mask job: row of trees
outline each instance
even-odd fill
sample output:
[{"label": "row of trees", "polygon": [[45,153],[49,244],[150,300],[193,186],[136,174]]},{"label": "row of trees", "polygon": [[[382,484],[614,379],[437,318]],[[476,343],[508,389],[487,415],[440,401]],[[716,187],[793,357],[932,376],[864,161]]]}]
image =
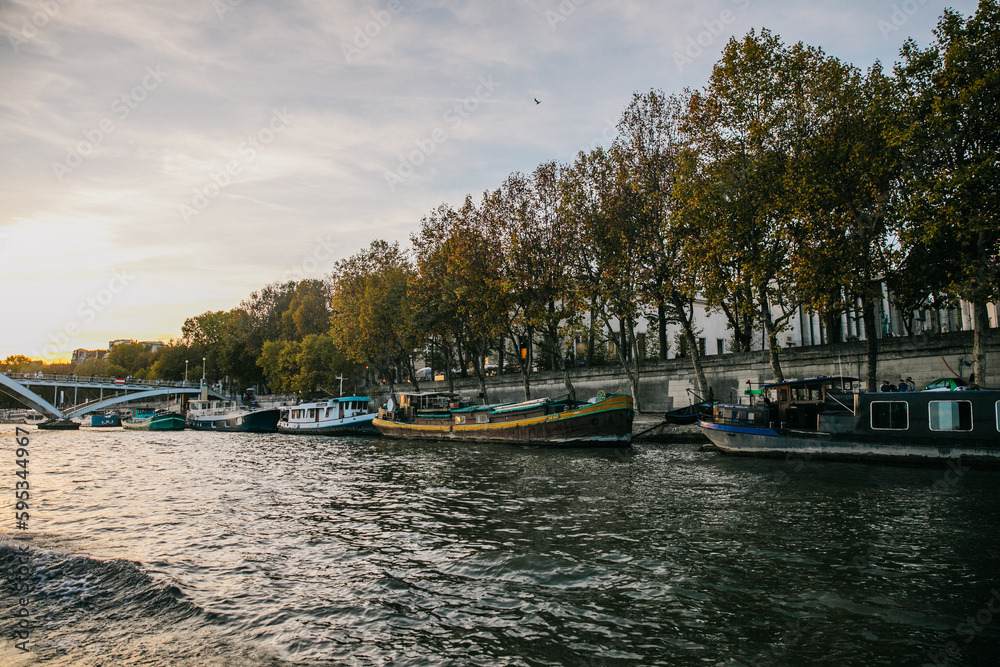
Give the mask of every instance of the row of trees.
[{"label": "row of trees", "polygon": [[[486,356],[535,341],[557,368],[569,369],[566,341],[582,336],[593,345],[595,328],[604,328],[637,396],[639,380],[636,326],[644,318],[657,333],[659,355],[666,358],[668,323],[680,324],[702,392],[708,388],[699,360],[693,309],[696,297],[725,314],[739,350],[749,350],[755,326],[765,332],[773,378],[783,380],[777,335],[799,306],[832,319],[860,304],[867,337],[869,390],[876,390],[878,353],[877,316],[886,283],[904,309],[962,299],[972,303],[975,321],[974,372],[985,378],[984,336],[989,332],[986,304],[1000,298],[1000,225],[996,219],[1000,144],[997,97],[1000,92],[1000,25],[997,2],[984,0],[971,19],[946,10],[930,48],[908,41],[890,75],[878,63],[865,72],[802,42],[789,46],[766,30],[729,41],[705,88],[668,96],[657,90],[635,95],[618,124],[619,133],[612,146],[581,153],[572,164],[543,163],[531,174],[513,173],[500,187],[456,206],[443,204],[424,217],[408,251],[382,240],[339,264],[332,273],[334,341],[350,359],[373,364],[383,377],[413,376],[414,353],[432,339],[451,365],[465,352],[485,396]],[[528,399],[530,358],[518,360]],[[568,371],[565,389],[574,394]]]}]

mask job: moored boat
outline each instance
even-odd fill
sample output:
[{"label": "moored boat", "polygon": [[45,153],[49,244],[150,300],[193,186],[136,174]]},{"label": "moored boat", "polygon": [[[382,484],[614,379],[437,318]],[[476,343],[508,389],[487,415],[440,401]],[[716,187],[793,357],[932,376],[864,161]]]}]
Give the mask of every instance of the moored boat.
[{"label": "moored boat", "polygon": [[106,413],[104,414],[89,414],[85,416],[81,423],[81,427],[92,428],[102,428],[119,427],[123,424],[119,415],[112,413]]},{"label": "moored boat", "polygon": [[932,391],[852,393],[857,379],[842,377],[824,377],[764,385],[761,401],[755,404],[716,404],[710,416],[703,417],[699,423],[705,435],[724,453],[770,456],[798,455],[804,458],[929,461],[958,458],[987,463],[1000,463],[1000,391],[984,390],[949,392]]},{"label": "moored boat", "polygon": [[489,405],[463,405],[458,395],[445,392],[429,392],[411,393],[403,392],[380,411],[373,424],[387,437],[413,439],[505,442],[540,445],[569,445],[628,446],[631,441],[634,412],[632,397],[621,393],[606,395],[602,391],[593,401],[585,402],[565,399],[557,400],[545,398],[520,403]]},{"label": "moored boat", "polygon": [[711,403],[698,403],[669,411],[664,414],[664,420],[670,424],[679,425],[692,425],[696,423],[701,415],[711,411]]},{"label": "moored boat", "polygon": [[317,402],[304,403],[282,409],[282,414],[276,429],[282,433],[312,435],[378,435],[379,431],[372,424],[375,414],[370,408],[370,401],[367,397],[351,396],[334,398]]},{"label": "moored boat", "polygon": [[37,428],[44,430],[76,430],[80,428],[80,423],[69,419],[46,419],[46,420],[38,423]]},{"label": "moored boat", "polygon": [[131,418],[122,421],[122,427],[128,430],[141,430],[174,431],[183,430],[185,427],[185,419],[183,415],[177,413],[164,410],[158,410],[152,414],[147,414],[137,411],[137,414]]},{"label": "moored boat", "polygon": [[260,433],[271,433],[276,431],[281,412],[277,409],[255,409],[249,406],[242,406],[233,400],[190,400],[187,415],[187,426],[196,430],[253,432]]}]

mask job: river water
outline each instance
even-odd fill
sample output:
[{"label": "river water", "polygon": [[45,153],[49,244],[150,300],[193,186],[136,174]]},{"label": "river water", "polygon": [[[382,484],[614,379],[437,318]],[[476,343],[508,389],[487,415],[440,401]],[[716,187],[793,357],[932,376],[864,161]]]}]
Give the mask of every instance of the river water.
[{"label": "river water", "polygon": [[[969,469],[961,462],[927,468],[742,458],[697,451],[697,445],[636,444],[629,450],[551,450],[502,445],[465,445],[345,438],[182,432],[30,431],[30,541],[14,543],[13,498],[16,470],[13,426],[0,429],[0,497],[7,510],[0,521],[0,664],[9,665],[806,665],[993,665],[1000,660],[1000,471]],[[12,593],[15,544],[31,544],[30,655],[15,649],[11,634],[19,601]]]}]

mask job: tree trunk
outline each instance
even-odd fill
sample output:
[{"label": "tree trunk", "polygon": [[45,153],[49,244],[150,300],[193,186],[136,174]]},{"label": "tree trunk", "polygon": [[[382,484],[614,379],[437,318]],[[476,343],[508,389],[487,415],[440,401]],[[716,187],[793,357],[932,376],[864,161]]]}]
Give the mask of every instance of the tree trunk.
[{"label": "tree trunk", "polygon": [[779,350],[777,338],[777,330],[773,321],[766,291],[766,286],[762,286],[759,291],[759,301],[761,316],[768,342],[770,367],[773,375],[773,382],[783,382],[784,380],[779,358]]},{"label": "tree trunk", "polygon": [[488,398],[486,384],[485,368],[484,361],[485,355],[477,351],[472,358],[473,368],[475,374],[478,382],[483,405],[488,405]]},{"label": "tree trunk", "polygon": [[407,370],[410,379],[410,383],[413,387],[415,392],[419,392],[420,390],[418,381],[416,375],[413,355],[407,355],[405,361],[407,366]]},{"label": "tree trunk", "polygon": [[[617,338],[607,318],[605,318],[606,325],[610,340],[618,340],[619,344],[616,344],[616,355],[622,368],[626,373],[632,395],[634,408],[637,414],[641,413],[641,408],[638,397],[638,383],[637,370],[634,374],[632,368],[626,359],[626,354],[627,350],[619,343],[626,335],[622,331]],[[625,321],[620,318],[620,328],[625,329]]]},{"label": "tree trunk", "polygon": [[567,391],[568,400],[576,400],[576,395],[575,388],[572,382],[569,367],[572,360],[572,355],[562,355],[560,350],[556,355],[561,361],[564,379],[564,384]]},{"label": "tree trunk", "polygon": [[699,393],[703,401],[709,400],[709,387],[701,363],[700,352],[694,332],[694,326],[691,317],[689,317],[685,301],[678,293],[672,297],[672,304],[679,318],[685,338],[688,343],[693,370],[698,381]]},{"label": "tree trunk", "polygon": [[586,366],[591,368],[595,349],[595,339],[596,335],[595,331],[596,327],[595,323],[597,314],[595,309],[591,308],[590,313],[588,338],[587,347],[587,353]]},{"label": "tree trunk", "polygon": [[461,340],[458,340],[456,347],[456,352],[459,365],[459,377],[463,378],[467,377],[466,363],[464,353],[463,355],[464,346]]},{"label": "tree trunk", "polygon": [[862,295],[861,302],[863,320],[866,332],[867,371],[866,380],[868,393],[878,391],[877,371],[879,346],[879,330],[876,318],[875,303]]},{"label": "tree trunk", "polygon": [[668,358],[668,349],[669,345],[667,337],[666,308],[664,302],[660,301],[657,306],[658,310],[658,331],[659,353],[659,360],[665,360]]},{"label": "tree trunk", "polygon": [[987,304],[976,300],[973,304],[973,324],[974,328],[973,341],[973,370],[975,383],[982,386],[985,380],[987,371],[986,354],[986,346],[990,332]]},{"label": "tree trunk", "polygon": [[498,342],[498,352],[497,375],[498,377],[504,375],[504,361],[505,355],[504,351],[505,345],[505,339],[501,336]]}]

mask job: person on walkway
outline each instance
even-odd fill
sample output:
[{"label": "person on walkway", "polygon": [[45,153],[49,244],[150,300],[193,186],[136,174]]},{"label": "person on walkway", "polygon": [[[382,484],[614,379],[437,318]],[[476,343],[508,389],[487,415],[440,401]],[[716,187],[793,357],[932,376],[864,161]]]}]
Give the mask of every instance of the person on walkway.
[{"label": "person on walkway", "polygon": [[883,380],[883,381],[879,389],[880,392],[888,392],[893,390],[892,384],[890,385],[888,380]]},{"label": "person on walkway", "polygon": [[908,388],[909,391],[916,391],[916,387],[915,384],[910,376],[907,376],[906,381]]},{"label": "person on walkway", "polygon": [[895,389],[898,392],[905,392],[909,391],[909,386],[904,379],[900,378],[898,383]]}]

